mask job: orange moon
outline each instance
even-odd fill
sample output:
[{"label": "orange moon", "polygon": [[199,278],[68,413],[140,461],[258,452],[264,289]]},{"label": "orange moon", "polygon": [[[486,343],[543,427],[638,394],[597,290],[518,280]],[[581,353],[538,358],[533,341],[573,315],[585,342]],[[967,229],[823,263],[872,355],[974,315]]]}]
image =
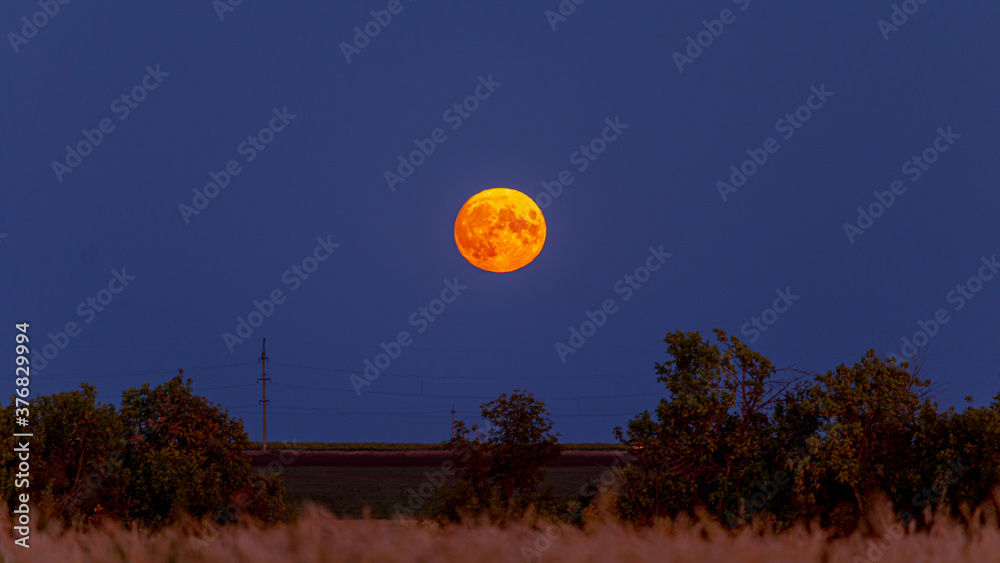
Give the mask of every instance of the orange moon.
[{"label": "orange moon", "polygon": [[460,210],[455,223],[455,240],[460,253],[474,266],[490,272],[503,273],[514,271],[532,262],[542,249],[546,238],[546,225],[542,212],[532,199],[519,191],[505,188],[493,188],[481,192],[471,197]]}]

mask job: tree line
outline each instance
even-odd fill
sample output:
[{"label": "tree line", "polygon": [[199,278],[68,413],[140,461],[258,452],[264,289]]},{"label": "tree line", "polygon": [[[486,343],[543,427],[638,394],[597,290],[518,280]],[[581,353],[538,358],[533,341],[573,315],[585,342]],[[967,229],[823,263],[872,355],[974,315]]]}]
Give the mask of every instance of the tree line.
[{"label": "tree line", "polygon": [[[715,343],[696,332],[675,332],[665,335],[667,361],[655,364],[656,377],[665,390],[655,409],[644,411],[612,431],[628,452],[610,471],[613,479],[593,480],[574,498],[558,498],[545,483],[546,467],[560,455],[559,436],[544,403],[523,389],[481,405],[484,429],[456,420],[447,475],[434,484],[433,498],[397,509],[397,515],[449,522],[480,515],[501,522],[535,512],[578,524],[605,514],[640,525],[685,514],[711,517],[734,529],[754,521],[781,530],[803,520],[846,533],[864,526],[868,508],[882,498],[893,502],[900,522],[923,528],[928,512],[946,513],[960,520],[1000,521],[1000,392],[987,407],[942,410],[929,396],[930,382],[909,364],[868,352],[850,367],[842,364],[824,373],[808,373],[792,368],[780,369],[735,337],[715,329]],[[41,505],[48,514],[68,522],[110,517],[154,528],[174,521],[182,514],[224,522],[243,514],[271,523],[293,519],[297,508],[285,500],[282,477],[253,470],[244,452],[250,444],[242,422],[195,393],[181,375],[154,388],[148,384],[123,392],[120,408],[97,402],[95,388],[85,383],[77,390],[36,398],[32,410],[32,489],[43,491]],[[0,421],[0,495],[14,507],[13,400]]]},{"label": "tree line", "polygon": [[986,407],[942,410],[928,396],[930,383],[906,362],[880,357],[871,349],[852,366],[841,365],[824,373],[811,374],[792,368],[780,369],[735,337],[715,329],[716,343],[705,340],[699,332],[674,332],[665,336],[669,360],[655,364],[657,379],[666,390],[653,411],[643,411],[613,432],[628,451],[628,463],[616,465],[614,486],[605,492],[606,507],[594,502],[603,486],[595,481],[581,497],[557,502],[542,485],[545,465],[559,454],[550,419],[542,403],[523,390],[483,406],[482,414],[491,430],[481,438],[471,439],[460,421],[451,444],[454,452],[482,451],[489,455],[456,457],[458,483],[444,488],[438,502],[427,515],[451,521],[480,511],[501,518],[523,514],[527,506],[579,522],[599,508],[638,525],[680,515],[709,516],[735,529],[753,521],[782,530],[798,522],[812,522],[847,534],[865,525],[869,507],[880,500],[892,501],[901,524],[925,527],[927,512],[946,513],[966,522],[973,518],[1000,520],[1000,393]]}]

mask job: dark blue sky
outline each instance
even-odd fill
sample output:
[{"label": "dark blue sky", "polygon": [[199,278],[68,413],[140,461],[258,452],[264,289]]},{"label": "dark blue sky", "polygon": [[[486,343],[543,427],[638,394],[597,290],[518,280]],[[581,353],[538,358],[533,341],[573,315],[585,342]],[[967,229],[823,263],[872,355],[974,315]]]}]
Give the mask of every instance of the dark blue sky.
[{"label": "dark blue sky", "polygon": [[[212,1],[151,4],[70,2],[49,18],[35,1],[16,0],[0,7],[7,43],[0,57],[2,188],[0,259],[0,318],[10,341],[0,358],[13,367],[14,323],[29,321],[35,349],[55,340],[45,364],[35,361],[34,394],[69,390],[85,379],[97,385],[103,400],[116,403],[123,388],[167,380],[182,366],[202,393],[244,419],[252,439],[260,439],[260,338],[267,337],[270,441],[438,441],[447,438],[451,405],[459,418],[475,422],[479,404],[520,386],[546,400],[564,441],[612,441],[611,430],[662,397],[652,365],[667,358],[662,340],[668,331],[726,329],[782,365],[821,371],[858,360],[868,348],[899,347],[938,314],[942,320],[927,344],[927,368],[944,406],[987,403],[1000,387],[997,333],[1000,281],[987,265],[1000,251],[998,226],[1000,6],[983,0],[956,5],[930,0],[892,30],[893,2],[839,3],[778,1],[584,2],[561,21],[546,16],[559,2],[426,2],[268,3],[248,0],[219,17]],[[507,275],[480,271],[461,258],[453,239],[454,216],[472,194],[501,185],[536,196],[565,169],[573,179],[545,209],[548,241],[534,263]],[[413,341],[358,396],[349,380],[404,330]],[[404,182],[389,187],[384,176],[439,127],[446,136]],[[614,313],[564,361],[555,348],[608,299]],[[347,62],[342,45],[389,7],[397,11],[386,26]],[[278,289],[280,302],[243,343],[223,339]],[[229,166],[228,185],[208,200],[194,194]],[[437,303],[446,282],[466,286],[442,311]],[[602,151],[583,170],[581,145]],[[434,307],[440,314],[421,318],[420,307]],[[33,32],[21,18],[46,23]],[[732,167],[752,173],[742,184]],[[879,217],[859,219],[859,206]]]}]

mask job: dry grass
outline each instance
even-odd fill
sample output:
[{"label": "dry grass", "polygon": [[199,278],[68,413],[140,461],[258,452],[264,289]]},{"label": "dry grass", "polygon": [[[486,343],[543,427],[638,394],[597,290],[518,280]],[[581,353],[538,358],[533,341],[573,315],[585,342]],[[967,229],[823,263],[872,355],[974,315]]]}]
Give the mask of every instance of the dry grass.
[{"label": "dry grass", "polygon": [[1000,533],[994,521],[968,532],[954,523],[937,521],[929,533],[883,535],[881,539],[856,536],[831,541],[823,532],[800,529],[780,535],[745,531],[735,536],[711,522],[666,521],[653,528],[633,529],[611,522],[594,523],[583,530],[562,525],[542,525],[540,529],[524,524],[501,528],[482,524],[445,527],[410,522],[337,519],[322,509],[310,505],[294,525],[262,529],[250,524],[231,526],[203,540],[194,539],[206,529],[192,524],[179,525],[152,535],[119,529],[111,526],[87,532],[48,530],[32,533],[30,551],[14,545],[10,522],[4,518],[0,542],[0,554],[5,562],[67,563],[86,562],[268,562],[415,562],[434,561],[487,562],[504,561],[599,562],[620,561],[773,563],[807,561],[835,563],[864,561],[897,562],[1000,562]]}]

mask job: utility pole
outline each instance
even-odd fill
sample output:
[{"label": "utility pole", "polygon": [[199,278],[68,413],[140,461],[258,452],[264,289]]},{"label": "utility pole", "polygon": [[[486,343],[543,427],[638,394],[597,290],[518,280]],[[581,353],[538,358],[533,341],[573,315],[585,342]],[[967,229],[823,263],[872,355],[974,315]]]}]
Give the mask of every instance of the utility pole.
[{"label": "utility pole", "polygon": [[454,440],[454,416],[455,410],[453,405],[451,409],[451,440]]},{"label": "utility pole", "polygon": [[258,379],[258,382],[263,382],[263,397],[260,402],[263,406],[263,436],[262,447],[263,451],[267,451],[267,409],[266,409],[268,401],[266,397],[266,382],[270,379],[266,377],[266,372],[265,365],[267,360],[265,342],[266,344],[266,339],[262,339],[262,355],[260,359],[262,366],[262,378]]}]

